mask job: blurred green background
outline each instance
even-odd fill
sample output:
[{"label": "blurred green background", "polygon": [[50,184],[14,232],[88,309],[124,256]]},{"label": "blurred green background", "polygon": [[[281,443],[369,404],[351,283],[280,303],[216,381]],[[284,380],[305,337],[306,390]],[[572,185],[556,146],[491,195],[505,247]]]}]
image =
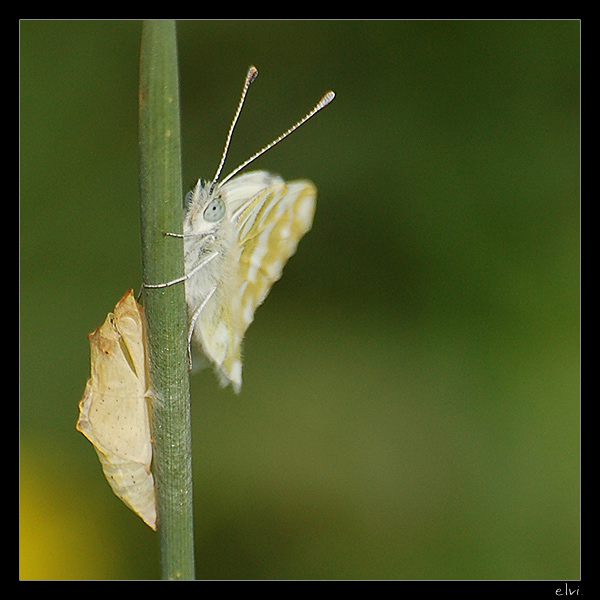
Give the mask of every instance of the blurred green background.
[{"label": "blurred green background", "polygon": [[[579,150],[580,22],[572,21],[179,21],[184,184],[213,175],[248,65],[259,68],[233,140],[225,174],[303,115],[328,88],[337,91],[335,103],[254,164],[289,178],[310,177],[320,190],[315,224],[256,317],[246,337],[242,395],[220,389],[211,371],[192,377],[196,560],[198,578],[567,579],[579,578]],[[160,577],[158,537],[112,494],[90,443],[73,427],[89,369],[88,333],[98,326],[127,289],[140,286],[138,193],[137,86],[141,21],[21,21],[20,349],[21,579],[143,579]]]}]

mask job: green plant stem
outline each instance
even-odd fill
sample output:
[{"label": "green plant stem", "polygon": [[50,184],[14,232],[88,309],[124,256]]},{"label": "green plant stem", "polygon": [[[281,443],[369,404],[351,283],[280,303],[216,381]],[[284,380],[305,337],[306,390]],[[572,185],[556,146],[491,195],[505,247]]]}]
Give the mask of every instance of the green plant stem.
[{"label": "green plant stem", "polygon": [[[157,494],[158,523],[163,579],[194,579],[191,429],[186,331],[187,325],[184,284],[177,284],[168,287],[144,290],[144,301],[147,329],[147,342],[150,386],[153,393],[152,426],[154,453],[153,469]],[[140,153],[140,205],[143,279],[145,283],[163,283],[183,275],[183,243],[181,239],[165,236],[164,232],[180,233],[182,226],[182,193],[178,71],[175,22],[170,20],[152,20],[143,23],[140,64],[139,115]]]}]

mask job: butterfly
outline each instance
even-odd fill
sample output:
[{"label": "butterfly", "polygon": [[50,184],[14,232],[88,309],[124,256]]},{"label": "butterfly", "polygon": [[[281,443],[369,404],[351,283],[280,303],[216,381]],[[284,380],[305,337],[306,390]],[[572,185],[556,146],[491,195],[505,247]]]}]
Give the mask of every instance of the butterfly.
[{"label": "butterfly", "polygon": [[308,180],[285,181],[279,176],[263,170],[237,175],[246,166],[283,139],[332,101],[336,94],[327,92],[310,112],[277,138],[250,157],[220,182],[219,178],[234,128],[242,108],[247,90],[259,72],[252,65],[247,74],[241,96],[227,136],[220,163],[212,181],[200,180],[186,196],[184,204],[185,212],[182,234],[167,234],[184,240],[185,276],[160,284],[143,284],[148,288],[160,288],[184,281],[188,316],[188,354],[191,358],[191,346],[195,348],[194,367],[211,364],[222,386],[231,385],[236,393],[240,392],[242,379],[242,341],[256,309],[263,303],[273,285],[281,276],[284,265],[295,252],[299,241],[311,229],[316,207],[316,187]]},{"label": "butterfly", "polygon": [[152,457],[152,447],[148,405],[149,395],[146,376],[145,330],[142,309],[133,296],[133,291],[129,291],[116,305],[113,312],[108,314],[103,324],[88,336],[90,344],[91,372],[79,408],[80,412],[76,428],[87,437],[94,447],[101,463],[105,476],[114,493],[152,528],[156,530],[156,503],[154,481],[150,468]]}]

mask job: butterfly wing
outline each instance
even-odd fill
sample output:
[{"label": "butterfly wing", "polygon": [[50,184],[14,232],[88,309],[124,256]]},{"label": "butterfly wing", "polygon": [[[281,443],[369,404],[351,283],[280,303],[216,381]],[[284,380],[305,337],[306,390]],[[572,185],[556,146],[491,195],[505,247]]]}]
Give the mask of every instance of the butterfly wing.
[{"label": "butterfly wing", "polygon": [[222,192],[234,231],[227,259],[226,274],[216,289],[213,297],[196,326],[201,332],[203,351],[212,362],[223,386],[231,383],[237,393],[241,386],[241,348],[244,335],[254,316],[255,310],[265,299],[274,282],[280,279],[285,262],[295,253],[299,241],[312,225],[316,204],[316,189],[312,181],[302,180],[286,183],[279,177],[263,171],[249,173],[235,178],[223,186]]},{"label": "butterfly wing", "polygon": [[238,278],[240,285],[237,292],[232,298],[233,307],[241,316],[241,337],[253,320],[255,311],[265,299],[274,283],[281,277],[283,268],[288,260],[296,251],[299,241],[311,228],[316,206],[316,188],[310,181],[300,180],[287,183],[274,183],[259,193],[239,211],[236,223],[239,256],[238,267]]}]

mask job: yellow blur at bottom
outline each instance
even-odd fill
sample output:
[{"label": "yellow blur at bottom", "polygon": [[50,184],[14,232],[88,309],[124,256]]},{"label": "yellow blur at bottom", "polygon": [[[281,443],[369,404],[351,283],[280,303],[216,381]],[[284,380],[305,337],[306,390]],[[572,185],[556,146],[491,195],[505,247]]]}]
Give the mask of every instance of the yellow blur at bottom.
[{"label": "yellow blur at bottom", "polygon": [[27,454],[21,456],[20,517],[20,580],[68,580],[111,579],[118,570],[116,561],[120,554],[118,549],[102,530],[102,519],[94,518],[86,507],[90,505],[86,500],[85,493],[70,494],[75,488],[75,480],[70,484],[47,468],[41,471],[39,457],[36,465]]}]

